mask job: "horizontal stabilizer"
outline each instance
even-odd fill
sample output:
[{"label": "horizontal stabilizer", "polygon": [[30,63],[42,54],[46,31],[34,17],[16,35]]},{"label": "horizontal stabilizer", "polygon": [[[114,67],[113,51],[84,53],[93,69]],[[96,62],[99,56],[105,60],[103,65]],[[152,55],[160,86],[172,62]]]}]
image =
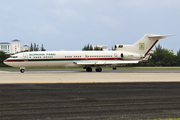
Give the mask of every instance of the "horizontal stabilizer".
[{"label": "horizontal stabilizer", "polygon": [[149,35],[148,37],[150,38],[161,39],[171,36],[176,36],[174,35]]}]

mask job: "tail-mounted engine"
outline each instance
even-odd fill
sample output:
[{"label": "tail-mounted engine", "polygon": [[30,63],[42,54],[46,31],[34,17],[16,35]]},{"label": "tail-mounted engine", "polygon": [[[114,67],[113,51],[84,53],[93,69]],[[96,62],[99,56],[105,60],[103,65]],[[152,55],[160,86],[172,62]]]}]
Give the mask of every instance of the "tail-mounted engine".
[{"label": "tail-mounted engine", "polygon": [[121,59],[128,60],[138,60],[142,58],[144,56],[139,55],[141,54],[129,53],[122,53],[120,54],[121,58]]}]

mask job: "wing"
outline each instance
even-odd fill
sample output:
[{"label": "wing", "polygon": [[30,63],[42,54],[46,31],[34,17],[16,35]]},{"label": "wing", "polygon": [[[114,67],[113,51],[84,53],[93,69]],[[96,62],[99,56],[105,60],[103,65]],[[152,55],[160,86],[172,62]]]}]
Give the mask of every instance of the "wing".
[{"label": "wing", "polygon": [[75,62],[72,62],[77,65],[83,65],[81,66],[88,65],[119,65],[123,64],[121,65],[126,64],[136,64],[140,61],[79,61]]}]

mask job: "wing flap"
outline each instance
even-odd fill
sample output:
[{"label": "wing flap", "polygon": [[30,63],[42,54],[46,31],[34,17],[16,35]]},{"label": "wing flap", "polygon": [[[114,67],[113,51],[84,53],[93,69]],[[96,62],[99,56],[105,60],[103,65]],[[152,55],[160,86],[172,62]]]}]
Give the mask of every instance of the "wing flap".
[{"label": "wing flap", "polygon": [[91,62],[87,61],[77,61],[79,62],[74,62],[74,64],[81,65],[113,65],[120,64],[118,65],[125,64],[136,64],[140,61],[99,61],[101,62],[97,61],[92,62],[94,61]]}]

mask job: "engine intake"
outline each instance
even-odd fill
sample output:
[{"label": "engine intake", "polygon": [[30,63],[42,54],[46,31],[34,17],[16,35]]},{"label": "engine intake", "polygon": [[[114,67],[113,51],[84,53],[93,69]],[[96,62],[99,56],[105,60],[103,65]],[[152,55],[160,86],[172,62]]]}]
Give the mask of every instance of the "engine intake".
[{"label": "engine intake", "polygon": [[134,60],[141,59],[141,55],[140,54],[130,53],[121,53],[121,59],[128,60]]}]

